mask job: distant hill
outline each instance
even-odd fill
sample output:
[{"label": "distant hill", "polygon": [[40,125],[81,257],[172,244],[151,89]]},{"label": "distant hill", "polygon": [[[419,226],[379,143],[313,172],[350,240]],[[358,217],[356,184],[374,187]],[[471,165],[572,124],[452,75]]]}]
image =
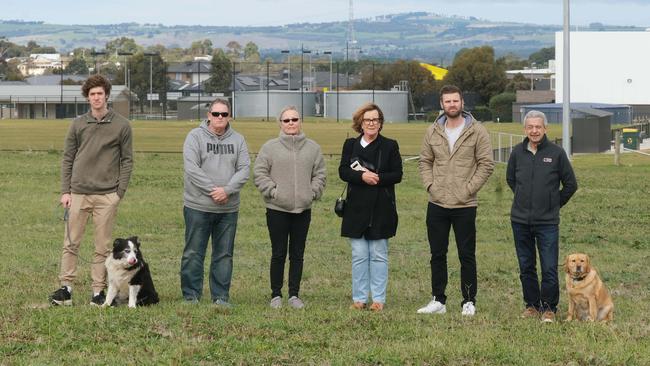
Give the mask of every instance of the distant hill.
[{"label": "distant hill", "polygon": [[[146,24],[130,23],[99,25],[59,25],[40,22],[0,21],[0,37],[4,36],[14,43],[25,44],[32,39],[42,45],[55,47],[60,51],[68,51],[81,46],[102,49],[107,41],[123,36],[135,39],[137,43],[145,46],[159,44],[169,47],[189,47],[191,42],[208,38],[212,41],[215,47],[224,47],[229,41],[236,41],[243,45],[251,40],[258,45],[263,56],[267,54],[277,55],[281,49],[299,50],[301,45],[310,50],[333,51],[335,58],[344,58],[347,50],[350,55],[358,48],[364,57],[388,59],[413,58],[445,65],[449,64],[459,49],[489,44],[494,47],[498,56],[510,53],[525,57],[541,48],[554,45],[554,32],[561,30],[560,26],[487,21],[473,17],[447,17],[431,13],[415,12],[355,20],[354,26],[357,45],[346,44],[348,22],[302,23],[280,26],[256,27],[230,27],[189,25],[167,26],[160,24]],[[592,30],[644,30],[641,28],[608,26],[598,23],[590,25]]]}]

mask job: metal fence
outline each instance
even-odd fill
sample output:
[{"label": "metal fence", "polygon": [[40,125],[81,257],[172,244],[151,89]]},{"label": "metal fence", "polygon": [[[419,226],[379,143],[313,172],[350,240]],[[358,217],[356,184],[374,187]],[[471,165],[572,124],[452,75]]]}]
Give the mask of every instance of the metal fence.
[{"label": "metal fence", "polygon": [[493,151],[493,158],[495,162],[502,163],[507,163],[514,146],[520,143],[524,140],[525,136],[521,135],[499,132],[490,132],[490,139]]},{"label": "metal fence", "polygon": [[[409,63],[399,72],[391,72],[394,64],[366,61],[344,61],[332,59],[331,53],[306,51],[290,54],[284,53],[274,60],[255,62],[232,62],[228,86],[216,89],[210,86],[212,62],[204,60],[155,64],[153,57],[145,59],[145,66],[137,64],[129,57],[119,57],[119,63],[114,64],[100,58],[94,60],[95,66],[90,73],[96,70],[112,79],[114,89],[119,86],[128,92],[124,98],[128,104],[122,113],[133,119],[170,119],[180,115],[179,101],[185,99],[196,99],[191,114],[203,118],[200,107],[221,95],[234,99],[238,93],[256,91],[286,91],[300,94],[315,93],[314,111],[305,114],[319,116],[325,115],[325,93],[341,92],[360,89],[374,91],[398,90],[408,93],[406,107],[410,119],[416,119],[438,105],[435,91],[428,95],[422,93],[431,83],[423,78],[421,67]],[[0,82],[0,118],[70,118],[86,110],[80,110],[80,105],[86,104],[80,92],[80,85],[90,74],[70,75],[58,73],[58,70],[44,70],[45,75],[29,77],[28,82]],[[272,105],[271,98],[267,96],[265,118],[272,118],[277,106]],[[352,116],[340,116],[346,120]],[[50,88],[45,93],[42,88]]]}]

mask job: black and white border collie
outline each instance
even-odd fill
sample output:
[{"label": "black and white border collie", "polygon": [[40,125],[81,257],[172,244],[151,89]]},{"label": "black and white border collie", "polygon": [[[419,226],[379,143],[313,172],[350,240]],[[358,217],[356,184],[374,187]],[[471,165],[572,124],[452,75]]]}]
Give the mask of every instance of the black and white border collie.
[{"label": "black and white border collie", "polygon": [[154,286],[148,265],[143,258],[138,239],[136,236],[125,239],[118,238],[114,241],[112,254],[106,259],[105,264],[108,276],[108,290],[105,302],[102,306],[105,307],[125,303],[128,299],[128,307],[145,306],[155,304],[159,302],[159,298]]}]

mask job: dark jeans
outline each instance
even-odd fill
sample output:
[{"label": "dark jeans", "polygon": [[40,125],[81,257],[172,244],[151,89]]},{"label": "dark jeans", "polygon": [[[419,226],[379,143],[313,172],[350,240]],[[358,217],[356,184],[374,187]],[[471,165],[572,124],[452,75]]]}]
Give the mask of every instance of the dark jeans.
[{"label": "dark jeans", "polygon": [[461,291],[463,298],[461,305],[470,302],[476,303],[477,285],[477,276],[475,252],[476,242],[476,229],[475,222],[477,208],[473,207],[449,209],[441,207],[429,202],[426,216],[427,231],[431,254],[431,276],[432,296],[445,305],[446,301],[445,290],[448,282],[447,261],[450,228],[453,227],[461,268]]},{"label": "dark jeans", "polygon": [[288,296],[298,296],[299,292],[303,268],[303,260],[306,240],[309,228],[311,217],[311,210],[306,210],[301,213],[289,213],[267,208],[266,215],[269,234],[272,246],[272,255],[270,267],[270,281],[272,293],[271,297],[282,296],[281,291],[283,285],[284,275],[284,268],[287,252],[289,251]]},{"label": "dark jeans", "polygon": [[[526,307],[533,307],[540,311],[550,310],[556,313],[559,300],[558,262],[559,252],[559,225],[530,225],[511,222],[520,271],[520,278],[522,285],[524,299]],[[542,278],[541,285],[538,280],[536,265],[536,246],[539,253]]]},{"label": "dark jeans", "polygon": [[212,236],[212,251],[209,282],[212,301],[219,299],[228,302],[229,298],[229,291],[232,277],[234,241],[237,226],[238,212],[228,213],[216,213],[204,212],[184,207],[184,216],[186,228],[185,233],[185,246],[181,261],[181,288],[183,297],[187,300],[200,299],[202,295],[204,262],[208,241]]}]

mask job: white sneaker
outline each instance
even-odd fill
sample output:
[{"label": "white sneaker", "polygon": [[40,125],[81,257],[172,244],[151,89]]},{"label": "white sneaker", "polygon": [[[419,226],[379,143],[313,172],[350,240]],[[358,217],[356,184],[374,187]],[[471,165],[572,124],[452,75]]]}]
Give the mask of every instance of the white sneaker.
[{"label": "white sneaker", "polygon": [[282,299],[280,296],[276,296],[275,298],[274,296],[270,302],[270,307],[274,309],[280,309],[282,306]]},{"label": "white sneaker", "polygon": [[305,306],[304,302],[298,297],[296,296],[292,296],[288,299],[288,303],[292,308],[297,309],[303,309]]},{"label": "white sneaker", "polygon": [[443,304],[435,299],[435,296],[427,305],[417,310],[417,313],[422,314],[442,314],[446,313],[446,308],[445,304]]},{"label": "white sneaker", "polygon": [[476,312],[476,309],[473,303],[474,302],[469,301],[471,302],[467,302],[463,305],[461,314],[465,316],[474,316]]}]

